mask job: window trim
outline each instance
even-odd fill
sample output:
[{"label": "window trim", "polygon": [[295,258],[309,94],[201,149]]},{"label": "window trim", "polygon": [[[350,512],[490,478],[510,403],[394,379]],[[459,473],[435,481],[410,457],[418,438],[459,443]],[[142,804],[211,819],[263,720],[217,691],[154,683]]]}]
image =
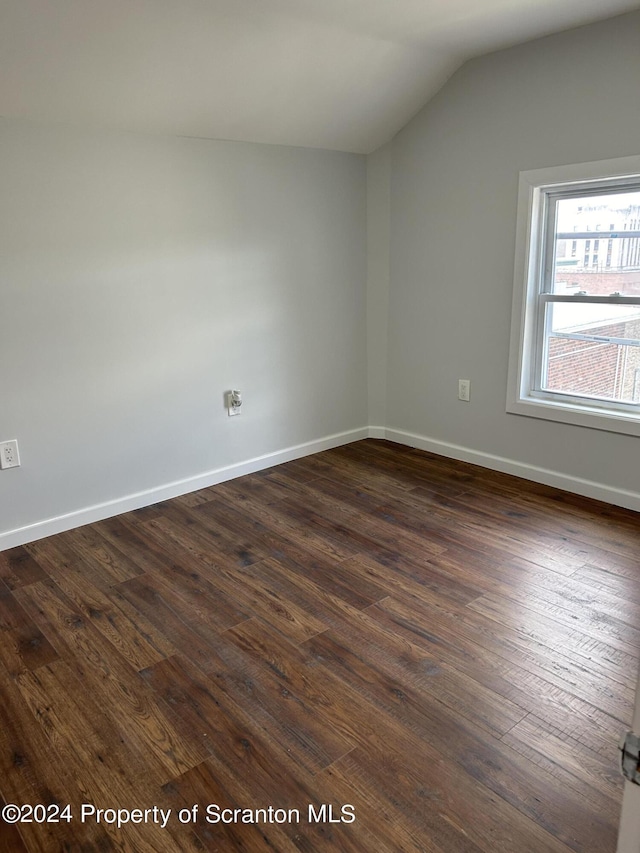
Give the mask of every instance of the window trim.
[{"label": "window trim", "polygon": [[583,194],[591,188],[596,192],[614,179],[618,185],[640,183],[640,155],[617,159],[561,166],[520,172],[516,226],[516,243],[506,412],[510,413],[631,435],[640,436],[640,412],[611,408],[605,403],[573,403],[534,390],[536,366],[540,364],[539,341],[536,337],[536,319],[539,309],[540,279],[550,273],[541,268],[551,253],[545,253],[545,241],[550,238],[544,232],[545,222],[551,228],[546,212],[547,198],[554,189],[566,190],[568,185],[576,183],[576,193]]}]

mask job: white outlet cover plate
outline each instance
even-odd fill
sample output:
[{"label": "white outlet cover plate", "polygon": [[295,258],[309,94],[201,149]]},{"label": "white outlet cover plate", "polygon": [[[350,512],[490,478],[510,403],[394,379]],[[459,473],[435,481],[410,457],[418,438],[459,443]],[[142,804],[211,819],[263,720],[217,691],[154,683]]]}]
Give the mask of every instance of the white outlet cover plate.
[{"label": "white outlet cover plate", "polygon": [[20,466],[20,461],[17,440],[11,440],[0,443],[0,468],[2,470]]}]

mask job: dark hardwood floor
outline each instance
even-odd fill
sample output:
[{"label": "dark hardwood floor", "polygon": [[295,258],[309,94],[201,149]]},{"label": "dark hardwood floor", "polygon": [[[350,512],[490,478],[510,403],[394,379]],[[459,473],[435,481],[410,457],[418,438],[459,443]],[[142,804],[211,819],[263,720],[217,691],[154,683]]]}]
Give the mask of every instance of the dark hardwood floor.
[{"label": "dark hardwood floor", "polygon": [[[387,442],[369,440],[316,455],[0,554],[0,793],[5,804],[44,804],[48,810],[21,811],[33,821],[13,826],[0,820],[1,851],[291,851],[475,853],[614,853],[621,796],[616,743],[630,722],[640,635],[640,515]],[[207,822],[207,804],[242,810],[232,824]]]}]

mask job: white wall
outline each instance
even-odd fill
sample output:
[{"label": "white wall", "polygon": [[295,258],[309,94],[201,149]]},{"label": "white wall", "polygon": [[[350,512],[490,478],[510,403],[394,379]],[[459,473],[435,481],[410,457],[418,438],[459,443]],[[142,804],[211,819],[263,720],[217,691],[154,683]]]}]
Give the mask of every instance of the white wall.
[{"label": "white wall", "polygon": [[[469,61],[394,140],[391,153],[391,238],[387,423],[391,430],[429,439],[421,443],[466,458],[460,447],[475,452],[490,465],[503,466],[504,459],[518,462],[519,472],[543,479],[533,468],[542,468],[569,478],[580,478],[606,486],[601,494],[615,500],[620,489],[635,493],[630,505],[639,498],[638,438],[505,414],[515,239],[515,219],[519,170],[626,156],[640,152],[640,13],[634,13]],[[457,379],[471,379],[471,403],[457,401]]]},{"label": "white wall", "polygon": [[[362,156],[295,148],[81,131],[2,122],[0,230],[3,245],[0,318],[0,440],[18,438],[23,467],[0,472],[0,534],[148,490],[147,503],[165,485],[366,425],[366,166]],[[244,415],[228,419],[222,393],[233,386],[245,392]],[[0,538],[0,549],[51,531],[45,525]]]}]

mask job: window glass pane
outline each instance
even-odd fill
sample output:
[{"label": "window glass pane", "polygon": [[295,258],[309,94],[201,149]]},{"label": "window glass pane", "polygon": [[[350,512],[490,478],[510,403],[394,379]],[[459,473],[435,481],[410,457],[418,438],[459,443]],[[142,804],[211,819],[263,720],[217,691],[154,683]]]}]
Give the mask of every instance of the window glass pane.
[{"label": "window glass pane", "polygon": [[[553,293],[584,291],[590,295],[608,295],[616,292],[630,296],[640,295],[640,191],[635,189],[631,191],[563,198],[556,201],[556,227],[554,251]],[[606,254],[600,251],[600,240],[606,240]],[[567,240],[571,240],[571,253],[566,252]],[[572,282],[572,287],[567,291],[567,281]]]},{"label": "window glass pane", "polygon": [[628,403],[640,403],[640,305],[586,304],[576,299],[576,303],[548,303],[546,309],[543,384],[544,390],[585,396]]}]

